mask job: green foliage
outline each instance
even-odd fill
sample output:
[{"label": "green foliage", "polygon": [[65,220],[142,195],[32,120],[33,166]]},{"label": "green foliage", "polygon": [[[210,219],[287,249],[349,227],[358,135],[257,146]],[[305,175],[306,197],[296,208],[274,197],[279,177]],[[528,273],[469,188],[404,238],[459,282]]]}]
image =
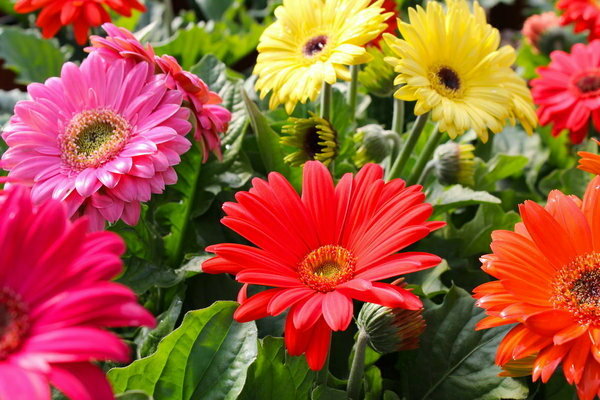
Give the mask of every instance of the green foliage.
[{"label": "green foliage", "polygon": [[469,188],[464,187],[460,185],[453,185],[449,187],[444,187],[440,185],[435,185],[427,200],[435,207],[435,214],[440,214],[457,208],[480,204],[500,204],[501,200],[487,192],[483,191],[475,191]]},{"label": "green foliage", "polygon": [[284,346],[283,339],[268,336],[258,342],[258,357],[249,369],[246,384],[238,400],[251,400],[255,399],[268,400],[302,400],[307,399],[312,389],[315,372],[309,369],[304,357],[293,357],[286,353]]},{"label": "green foliage", "polygon": [[428,304],[424,316],[427,322],[427,328],[421,339],[421,343],[413,362],[401,369],[410,390],[404,393],[408,400],[444,400],[451,399],[494,400],[502,398],[519,399],[527,398],[528,388],[516,379],[497,376],[500,370],[493,362],[495,352],[499,342],[510,327],[503,327],[480,331],[474,331],[475,324],[484,316],[483,310],[475,306],[474,301],[468,293],[454,286],[448,293],[441,305]]},{"label": "green foliage", "polygon": [[116,393],[122,393],[132,390],[139,390],[152,396],[155,400],[180,399],[236,399],[243,387],[248,369],[257,356],[255,323],[243,324],[233,321],[232,317],[237,305],[232,302],[218,302],[206,309],[189,312],[184,319],[182,325],[162,340],[153,356],[138,360],[126,367],[109,370],[108,376]]},{"label": "green foliage", "polygon": [[0,59],[5,59],[5,67],[9,68],[17,73],[17,83],[27,84],[33,82],[42,82],[51,77],[60,75],[60,71],[64,62],[70,57],[70,51],[63,47],[60,47],[57,40],[49,40],[41,38],[40,34],[35,30],[24,30],[18,27],[4,26],[0,26]]}]

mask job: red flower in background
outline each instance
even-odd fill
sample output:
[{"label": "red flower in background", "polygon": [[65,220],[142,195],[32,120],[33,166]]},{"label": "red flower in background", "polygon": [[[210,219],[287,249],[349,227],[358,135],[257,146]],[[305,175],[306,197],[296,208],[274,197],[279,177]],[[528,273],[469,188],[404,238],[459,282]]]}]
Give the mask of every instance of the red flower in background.
[{"label": "red flower in background", "polygon": [[54,37],[62,26],[72,25],[74,30],[75,38],[78,44],[82,45],[87,42],[90,28],[98,26],[106,22],[110,22],[111,18],[105,7],[107,7],[119,14],[127,17],[131,16],[132,8],[143,12],[146,10],[145,6],[136,0],[18,0],[14,7],[15,11],[19,13],[30,13],[42,9],[35,23],[42,29],[42,37],[49,38]]},{"label": "red flower in background", "polygon": [[531,366],[528,372],[533,375],[533,379],[547,382],[560,364],[568,382],[576,387],[580,400],[593,400],[600,392],[600,295],[598,288],[600,277],[600,177],[596,177],[588,186],[583,201],[573,196],[567,196],[558,191],[551,191],[545,208],[529,200],[519,207],[523,222],[516,224],[514,231],[493,231],[491,247],[493,253],[482,257],[482,269],[499,280],[486,283],[475,289],[478,306],[484,308],[488,316],[478,323],[478,330],[516,323],[499,345],[496,356],[496,364],[509,367],[506,372],[511,374],[513,360],[522,361],[521,367]]},{"label": "red flower in background", "polygon": [[596,0],[560,0],[556,6],[558,9],[563,11],[563,15],[561,17],[561,24],[563,25],[574,24],[574,28],[575,32],[580,32],[589,30],[589,40],[597,39],[600,38],[600,3]]},{"label": "red flower in background", "polygon": [[552,134],[557,137],[563,129],[569,130],[570,138],[573,143],[579,143],[587,136],[590,120],[596,129],[600,131],[600,40],[596,40],[588,45],[580,44],[573,46],[571,54],[561,51],[555,51],[551,53],[551,63],[546,67],[540,67],[537,71],[540,77],[531,81],[534,102],[539,106],[537,112],[542,125],[552,124]]},{"label": "red flower in background", "polygon": [[[379,36],[367,44],[367,46],[371,45],[380,48],[380,43],[383,39],[384,33],[389,33],[396,36],[398,27],[397,18],[399,18],[398,6],[395,0],[384,0],[383,4],[380,6],[385,10],[384,13],[392,12],[394,15],[388,18],[385,22],[387,24],[387,28],[381,32]],[[374,2],[378,0],[372,0],[371,4],[376,3]]]},{"label": "red flower in background", "polygon": [[[347,329],[353,317],[353,299],[382,305],[387,307],[417,310],[423,307],[420,299],[409,291],[394,285],[377,281],[439,265],[440,258],[432,254],[412,252],[396,253],[443,226],[444,222],[427,222],[433,207],[427,203],[421,186],[405,187],[404,181],[398,179],[384,183],[382,167],[369,163],[355,176],[347,173],[335,187],[327,167],[316,161],[309,161],[304,165],[302,197],[279,173],[270,173],[268,181],[254,178],[252,190],[235,194],[237,203],[226,203],[223,207],[227,215],[221,222],[259,247],[236,244],[219,244],[205,249],[218,255],[202,264],[203,272],[235,274],[237,280],[245,284],[239,295],[240,306],[234,316],[241,323],[273,315],[278,315],[289,309],[285,326],[285,342],[290,355],[305,354],[311,370],[321,369],[327,356],[331,332]],[[273,287],[247,299],[246,289],[249,284]]]}]

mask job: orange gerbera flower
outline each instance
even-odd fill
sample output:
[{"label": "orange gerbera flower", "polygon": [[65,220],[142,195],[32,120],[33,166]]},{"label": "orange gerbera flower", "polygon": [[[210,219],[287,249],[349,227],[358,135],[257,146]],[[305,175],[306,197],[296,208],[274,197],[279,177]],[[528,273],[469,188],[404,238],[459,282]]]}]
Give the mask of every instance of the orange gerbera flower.
[{"label": "orange gerbera flower", "polygon": [[[585,171],[598,175],[600,175],[600,155],[583,151],[577,153],[581,158],[579,162],[578,168]],[[591,138],[599,145],[600,145],[600,141],[594,138]]]},{"label": "orange gerbera flower", "polygon": [[517,360],[527,361],[527,357],[535,357],[530,371],[534,381],[540,378],[546,383],[560,363],[568,383],[575,385],[580,399],[590,400],[600,393],[600,177],[596,177],[589,185],[582,201],[574,196],[568,196],[558,191],[551,192],[545,208],[529,200],[519,207],[523,222],[516,224],[514,231],[495,231],[492,235],[491,253],[482,257],[483,270],[500,280],[485,283],[474,290],[478,306],[485,308],[488,316],[478,323],[477,330],[503,325],[517,323],[503,339],[497,350],[496,363],[507,368]]}]

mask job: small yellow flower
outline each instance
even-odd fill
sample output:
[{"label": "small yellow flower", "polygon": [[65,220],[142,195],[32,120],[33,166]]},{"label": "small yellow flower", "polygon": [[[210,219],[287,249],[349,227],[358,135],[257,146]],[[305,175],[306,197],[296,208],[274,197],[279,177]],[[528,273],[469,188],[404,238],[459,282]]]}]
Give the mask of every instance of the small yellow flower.
[{"label": "small yellow flower", "polygon": [[312,160],[317,160],[327,165],[338,155],[338,146],[337,133],[328,121],[315,115],[314,113],[310,113],[311,118],[289,118],[290,123],[282,127],[282,132],[285,136],[281,138],[281,143],[299,149],[283,158],[285,162],[293,166],[301,166],[306,162]]},{"label": "small yellow flower", "polygon": [[408,101],[416,101],[415,113],[420,115],[430,111],[433,121],[439,122],[440,130],[448,133],[451,139],[473,129],[484,143],[488,138],[488,129],[495,133],[501,132],[507,122],[515,123],[517,119],[530,134],[537,123],[531,95],[524,81],[510,68],[515,60],[515,50],[509,46],[500,47],[500,33],[486,22],[484,11],[475,1],[472,13],[466,0],[447,0],[447,8],[434,1],[427,2],[426,10],[420,7],[408,10],[410,23],[399,22],[399,27],[403,40],[386,33],[385,39],[396,55],[385,59],[399,72],[394,84],[403,85],[395,94],[396,98]]},{"label": "small yellow flower", "polygon": [[261,38],[258,47],[259,54],[254,72],[258,77],[256,87],[262,99],[271,91],[270,108],[273,109],[284,103],[286,110],[290,115],[298,102],[304,103],[309,100],[315,101],[324,82],[331,84],[335,83],[337,79],[350,80],[348,65],[356,65],[368,62],[371,58],[363,46],[378,36],[386,27],[385,21],[392,13],[383,14],[382,0],[370,4],[370,0],[284,0],[282,5],[275,10],[276,21],[266,29]]}]

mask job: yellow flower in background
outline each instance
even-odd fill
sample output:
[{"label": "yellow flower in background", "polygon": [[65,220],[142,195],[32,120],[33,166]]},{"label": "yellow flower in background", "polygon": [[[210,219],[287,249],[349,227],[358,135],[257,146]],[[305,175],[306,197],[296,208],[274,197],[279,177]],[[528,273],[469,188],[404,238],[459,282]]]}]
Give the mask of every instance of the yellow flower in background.
[{"label": "yellow flower in background", "polygon": [[513,48],[509,46],[499,48],[500,36],[498,31],[486,22],[484,10],[475,1],[472,12],[466,0],[447,0],[445,9],[440,3],[432,1],[424,8],[409,9],[409,23],[399,22],[399,27],[403,40],[386,33],[385,40],[396,55],[385,59],[399,72],[394,84],[403,85],[395,94],[396,98],[408,101],[416,101],[415,114],[420,115],[430,111],[433,121],[439,122],[439,128],[453,138],[473,129],[484,142],[488,140],[488,129],[495,133],[502,131],[507,121],[514,123],[518,119],[530,134],[537,123],[530,92],[525,83],[511,68],[516,56]]},{"label": "yellow flower in background", "polygon": [[258,75],[256,86],[262,99],[271,91],[270,108],[283,104],[290,115],[298,102],[314,101],[318,95],[324,82],[334,84],[338,78],[349,81],[350,75],[347,66],[368,62],[371,58],[363,46],[378,36],[386,27],[385,21],[392,13],[383,14],[382,0],[378,0],[372,4],[370,0],[284,0],[282,5],[275,10],[276,22],[267,28],[261,37],[258,47],[259,53],[254,73]]},{"label": "yellow flower in background", "polygon": [[337,156],[339,148],[338,142],[337,133],[328,121],[309,111],[310,118],[289,118],[289,124],[282,126],[282,132],[283,136],[280,141],[283,144],[296,148],[296,151],[286,156],[284,161],[293,166],[302,166],[306,161],[317,160],[327,165]]}]

